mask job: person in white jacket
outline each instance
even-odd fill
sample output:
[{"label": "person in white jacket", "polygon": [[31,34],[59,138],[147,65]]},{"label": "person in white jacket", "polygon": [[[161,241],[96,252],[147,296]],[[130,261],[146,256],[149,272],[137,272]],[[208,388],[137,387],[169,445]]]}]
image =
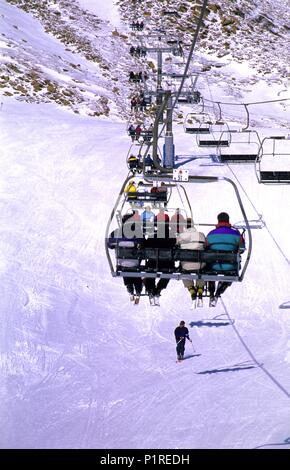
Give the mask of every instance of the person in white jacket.
[{"label": "person in white jacket", "polygon": [[[205,250],[205,236],[203,232],[197,231],[193,224],[192,219],[188,217],[187,222],[187,228],[183,232],[178,234],[177,239],[177,245],[179,245],[181,249],[194,250]],[[204,280],[197,280],[195,285],[194,280],[183,280],[184,285],[189,291],[191,295],[192,300],[195,300],[197,297],[202,298],[204,287]],[[205,266],[205,263],[186,261],[182,261],[181,264],[182,270],[192,272],[197,272]]]}]

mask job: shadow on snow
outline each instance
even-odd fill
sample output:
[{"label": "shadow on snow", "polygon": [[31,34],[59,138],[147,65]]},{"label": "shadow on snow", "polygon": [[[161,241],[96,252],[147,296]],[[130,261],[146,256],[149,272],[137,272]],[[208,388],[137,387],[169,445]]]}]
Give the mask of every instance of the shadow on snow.
[{"label": "shadow on snow", "polygon": [[257,364],[252,361],[245,361],[245,362],[232,365],[233,366],[229,366],[208,370],[203,371],[195,373],[201,375],[210,374],[214,374],[224,372],[232,372],[257,368],[258,367],[262,365],[262,364],[257,365]]}]

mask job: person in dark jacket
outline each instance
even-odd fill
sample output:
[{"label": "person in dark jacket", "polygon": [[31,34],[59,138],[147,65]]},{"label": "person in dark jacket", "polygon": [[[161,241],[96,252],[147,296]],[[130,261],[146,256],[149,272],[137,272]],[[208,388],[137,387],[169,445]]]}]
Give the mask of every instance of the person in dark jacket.
[{"label": "person in dark jacket", "polygon": [[185,344],[186,339],[188,339],[191,343],[192,341],[189,336],[189,332],[187,326],[186,328],[185,323],[184,321],[180,321],[180,323],[178,327],[176,327],[174,333],[176,341],[177,347],[176,345],[177,358],[178,360],[182,360],[184,358]]},{"label": "person in dark jacket", "polygon": [[134,128],[133,124],[129,124],[131,125],[128,128],[128,133],[132,140],[132,142],[134,141],[136,136],[135,133],[135,126]]},{"label": "person in dark jacket", "polygon": [[[227,251],[243,253],[245,249],[245,241],[240,232],[232,227],[229,221],[229,216],[225,211],[217,215],[218,224],[217,224],[215,229],[209,232],[206,238],[206,249],[217,251]],[[221,281],[218,282],[217,290],[215,292],[215,282],[210,280],[209,285],[210,301],[213,307],[214,306],[218,297],[220,297],[231,284],[231,282]],[[210,266],[212,270],[219,273],[229,273],[237,270],[237,266],[227,262],[225,263],[218,262]]]},{"label": "person in dark jacket", "polygon": [[[150,236],[144,239],[144,247],[153,248],[157,250],[160,249],[167,249],[172,250],[176,243],[176,237],[170,237],[169,230],[162,230],[154,232],[154,237]],[[145,278],[144,283],[149,297],[150,305],[153,298],[155,302],[157,302],[162,290],[166,289],[170,279],[166,278],[160,278],[157,283],[155,278]],[[160,271],[168,272],[174,269],[174,261],[169,255],[169,259],[158,259],[158,257],[154,260],[148,260],[146,263],[146,267],[153,270],[157,270],[157,264]]]},{"label": "person in dark jacket", "polygon": [[[123,215],[122,220],[122,226],[119,228],[114,230],[110,235],[107,242],[109,249],[116,249],[117,265],[117,269],[118,269],[124,272],[130,272],[138,270],[140,263],[137,257],[135,258],[118,257],[118,247],[123,248],[134,248],[141,245],[143,240],[141,226],[135,210],[133,213]],[[123,281],[130,296],[130,300],[138,305],[143,286],[141,277],[123,276]]]},{"label": "person in dark jacket", "polygon": [[153,168],[154,164],[152,157],[151,158],[150,154],[147,154],[145,158],[145,172],[149,172],[152,171],[152,166]]},{"label": "person in dark jacket", "polygon": [[129,169],[134,173],[141,171],[141,164],[138,156],[131,154],[128,158],[127,162],[128,164]]}]

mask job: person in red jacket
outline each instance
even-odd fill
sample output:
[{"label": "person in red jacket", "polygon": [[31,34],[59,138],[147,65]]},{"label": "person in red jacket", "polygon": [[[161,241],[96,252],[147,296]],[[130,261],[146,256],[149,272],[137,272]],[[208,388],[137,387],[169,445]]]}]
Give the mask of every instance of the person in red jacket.
[{"label": "person in red jacket", "polygon": [[183,232],[187,226],[187,224],[186,220],[182,214],[179,208],[177,208],[175,212],[172,216],[170,220],[170,225],[172,232],[178,234]]},{"label": "person in red jacket", "polygon": [[165,212],[165,208],[161,206],[159,212],[154,218],[155,229],[157,234],[157,238],[168,238],[169,236],[169,217],[167,213]]}]

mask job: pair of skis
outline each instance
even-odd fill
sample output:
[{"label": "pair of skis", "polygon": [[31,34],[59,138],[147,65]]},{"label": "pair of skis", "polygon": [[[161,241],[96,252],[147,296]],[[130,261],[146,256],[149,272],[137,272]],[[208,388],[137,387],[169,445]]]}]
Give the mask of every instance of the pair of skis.
[{"label": "pair of skis", "polygon": [[209,303],[209,307],[216,307],[217,302],[218,298],[216,297],[212,297],[214,298],[210,298]]},{"label": "pair of skis", "polygon": [[198,308],[202,308],[203,306],[203,298],[197,298],[192,301],[192,306],[191,308],[193,309]]},{"label": "pair of skis", "polygon": [[[196,308],[202,308],[204,306],[203,302],[203,298],[197,298],[193,300],[192,303],[191,309],[194,310]],[[209,307],[216,307],[217,301],[218,299],[215,297],[209,299]]]},{"label": "pair of skis", "polygon": [[159,296],[149,296],[149,300],[150,306],[160,306],[159,300]]}]

